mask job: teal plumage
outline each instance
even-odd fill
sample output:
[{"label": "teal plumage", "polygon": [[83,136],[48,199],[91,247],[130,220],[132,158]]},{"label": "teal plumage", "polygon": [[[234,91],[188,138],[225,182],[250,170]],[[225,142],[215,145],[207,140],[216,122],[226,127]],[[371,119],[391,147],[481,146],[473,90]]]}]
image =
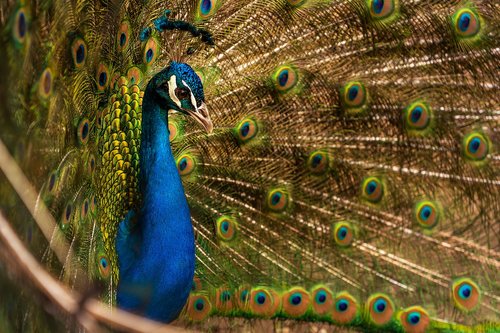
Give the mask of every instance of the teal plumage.
[{"label": "teal plumage", "polygon": [[[6,214],[18,227],[18,233],[54,274],[78,290],[83,269],[90,280],[103,285],[101,299],[114,305],[119,274],[114,245],[118,225],[130,210],[137,210],[143,203],[139,183],[142,107],[145,87],[154,75],[174,61],[190,64],[202,81],[205,100],[215,128],[207,135],[193,119],[177,112],[168,115],[170,142],[189,206],[196,247],[195,279],[179,324],[197,323],[201,329],[221,323],[210,316],[283,319],[288,318],[370,331],[494,331],[499,328],[498,221],[500,214],[498,139],[499,112],[498,41],[500,7],[494,1],[268,0],[138,1],[48,0],[44,1],[8,1],[0,4],[2,62],[0,138],[5,142],[57,220],[72,254],[61,262],[50,250],[57,242],[45,239],[25,215],[10,209]],[[159,31],[160,18],[192,24],[189,29]],[[15,207],[19,204],[2,182],[0,194],[2,207]]]}]

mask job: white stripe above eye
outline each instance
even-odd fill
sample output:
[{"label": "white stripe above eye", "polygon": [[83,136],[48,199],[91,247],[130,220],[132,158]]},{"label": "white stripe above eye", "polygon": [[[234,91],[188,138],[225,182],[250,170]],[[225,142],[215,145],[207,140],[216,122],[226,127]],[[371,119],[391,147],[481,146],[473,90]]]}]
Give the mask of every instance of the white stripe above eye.
[{"label": "white stripe above eye", "polygon": [[178,107],[180,110],[181,106],[181,103],[175,93],[176,87],[177,89],[176,76],[174,75],[172,75],[169,80],[168,84],[169,92],[170,97]]},{"label": "white stripe above eye", "polygon": [[195,109],[196,111],[198,108],[195,97],[194,98],[194,94],[193,94],[191,89],[187,83],[183,80],[182,82],[185,86],[186,87],[188,88],[190,92],[190,96],[191,102],[193,106]]}]

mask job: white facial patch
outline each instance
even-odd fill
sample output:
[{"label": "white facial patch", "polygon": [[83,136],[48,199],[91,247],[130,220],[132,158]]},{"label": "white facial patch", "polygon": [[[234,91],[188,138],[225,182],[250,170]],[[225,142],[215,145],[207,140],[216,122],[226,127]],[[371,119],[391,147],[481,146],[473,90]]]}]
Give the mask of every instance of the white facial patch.
[{"label": "white facial patch", "polygon": [[183,79],[182,83],[188,88],[190,92],[190,96],[191,102],[194,108],[197,110],[198,108],[195,97],[194,98],[194,94],[193,94],[191,89],[185,81]]},{"label": "white facial patch", "polygon": [[168,83],[169,93],[170,97],[179,108],[181,108],[181,103],[175,93],[176,87],[177,89],[176,76],[174,75],[172,75]]}]

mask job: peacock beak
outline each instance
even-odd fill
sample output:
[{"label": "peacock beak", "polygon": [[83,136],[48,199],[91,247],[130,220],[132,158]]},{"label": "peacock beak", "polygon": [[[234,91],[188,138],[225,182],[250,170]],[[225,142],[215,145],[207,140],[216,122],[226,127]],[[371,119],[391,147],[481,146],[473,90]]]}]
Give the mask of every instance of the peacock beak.
[{"label": "peacock beak", "polygon": [[213,124],[210,117],[206,104],[203,101],[202,104],[195,110],[197,111],[184,110],[203,126],[207,132],[208,133],[212,133],[213,129]]}]

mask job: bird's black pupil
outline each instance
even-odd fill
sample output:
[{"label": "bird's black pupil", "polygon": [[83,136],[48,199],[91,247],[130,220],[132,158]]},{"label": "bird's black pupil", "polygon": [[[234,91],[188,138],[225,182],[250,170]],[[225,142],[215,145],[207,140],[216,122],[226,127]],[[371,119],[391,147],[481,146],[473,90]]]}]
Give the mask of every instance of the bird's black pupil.
[{"label": "bird's black pupil", "polygon": [[181,89],[179,90],[178,91],[178,97],[181,99],[186,99],[188,96],[188,92],[186,90],[182,89]]}]

